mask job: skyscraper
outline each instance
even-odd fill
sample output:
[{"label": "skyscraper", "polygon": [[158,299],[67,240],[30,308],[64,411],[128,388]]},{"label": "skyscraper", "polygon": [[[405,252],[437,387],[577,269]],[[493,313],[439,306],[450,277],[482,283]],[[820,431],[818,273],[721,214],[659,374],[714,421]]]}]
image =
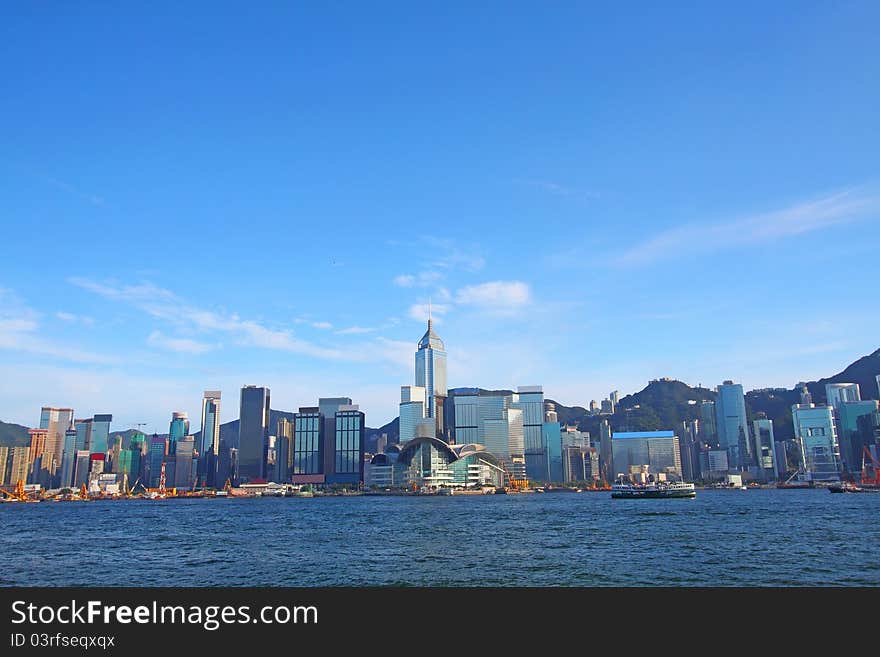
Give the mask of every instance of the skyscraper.
[{"label": "skyscraper", "polygon": [[10,448],[8,472],[7,481],[11,484],[16,484],[20,481],[26,481],[28,474],[28,469],[30,461],[29,452],[31,448],[24,446],[19,446]]},{"label": "skyscraper", "polygon": [[44,429],[29,429],[30,446],[28,454],[29,462],[27,470],[29,483],[44,483],[46,469],[43,465],[43,461],[48,431]]},{"label": "skyscraper", "polygon": [[64,488],[73,486],[77,446],[77,432],[72,422],[65,434],[64,446],[59,479],[59,487]]},{"label": "skyscraper", "polygon": [[93,454],[103,454],[108,451],[109,435],[110,425],[112,421],[112,414],[95,414],[92,419],[89,450]]},{"label": "skyscraper", "polygon": [[855,473],[861,471],[863,449],[874,444],[874,435],[873,416],[878,410],[878,400],[862,400],[860,401],[847,401],[840,403],[836,411],[836,427],[842,460],[845,464],[848,472]]},{"label": "skyscraper", "polygon": [[612,435],[611,426],[606,418],[600,423],[600,443],[599,466],[601,474],[601,478],[606,482],[611,482],[614,478],[614,474],[612,440]]},{"label": "skyscraper", "polygon": [[[420,425],[420,421],[426,417],[425,410],[426,389],[420,386],[401,386],[401,399],[399,407],[399,443],[403,444],[417,437],[417,429]],[[436,437],[436,434],[432,432],[428,437]]]},{"label": "skyscraper", "polygon": [[848,402],[856,402],[861,400],[860,394],[859,385],[855,383],[830,383],[825,385],[827,405],[832,406],[836,415],[841,403]]},{"label": "skyscraper", "polygon": [[176,454],[176,446],[179,441],[189,434],[190,425],[187,412],[177,411],[172,413],[172,419],[169,428],[169,440],[168,453],[171,457]]},{"label": "skyscraper", "polygon": [[775,440],[772,420],[765,417],[760,417],[753,422],[755,446],[755,455],[759,478],[766,482],[778,479],[780,473],[776,464]]},{"label": "skyscraper", "polygon": [[728,380],[717,387],[716,411],[716,425],[720,447],[728,451],[731,469],[745,469],[752,465],[752,444],[749,438],[750,434],[747,421],[743,388],[741,384],[736,384]]},{"label": "skyscraper", "polygon": [[217,468],[217,458],[219,454],[220,419],[220,409],[221,391],[205,391],[202,403],[200,439],[196,448],[199,454],[198,475],[198,484],[206,486],[217,486],[216,478]]},{"label": "skyscraper", "polygon": [[807,480],[839,480],[840,455],[833,417],[833,410],[831,406],[817,406],[813,404],[805,405],[792,405],[792,413],[795,437],[799,446]]},{"label": "skyscraper", "polygon": [[700,440],[713,446],[718,445],[718,433],[716,419],[715,401],[705,400],[700,403]]},{"label": "skyscraper", "polygon": [[65,438],[65,434],[73,419],[73,409],[67,408],[41,407],[40,429],[47,430],[46,442],[42,462],[42,468],[48,472],[49,485],[53,486],[62,462]]},{"label": "skyscraper", "polygon": [[270,392],[268,388],[248,385],[241,388],[239,426],[238,455],[239,478],[245,482],[265,478],[265,474],[270,408]]},{"label": "skyscraper", "polygon": [[435,419],[436,430],[435,435],[442,438],[445,434],[445,424],[443,414],[444,401],[447,395],[447,356],[444,343],[434,331],[432,327],[432,321],[429,317],[427,330],[419,342],[415,358],[415,385],[426,389],[426,401],[425,416]]}]

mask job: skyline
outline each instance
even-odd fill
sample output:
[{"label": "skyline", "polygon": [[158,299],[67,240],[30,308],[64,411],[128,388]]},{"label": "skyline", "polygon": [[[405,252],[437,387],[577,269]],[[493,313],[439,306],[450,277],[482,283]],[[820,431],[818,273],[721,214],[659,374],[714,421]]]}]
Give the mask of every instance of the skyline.
[{"label": "skyline", "polygon": [[[548,398],[582,407],[616,389],[629,393],[664,375],[710,388],[730,378],[749,388],[784,387],[830,375],[875,349],[872,258],[880,241],[877,105],[880,64],[871,34],[880,6],[856,1],[845,6],[644,7],[636,19],[603,8],[514,6],[387,9],[264,6],[237,13],[229,7],[54,7],[55,22],[27,5],[4,9],[0,71],[14,92],[4,104],[4,154],[0,161],[0,210],[5,248],[0,271],[0,420],[35,426],[42,406],[71,406],[83,415],[112,412],[117,430],[143,421],[162,434],[178,409],[197,421],[203,390],[236,391],[247,384],[268,386],[277,409],[294,410],[320,397],[351,396],[376,428],[396,417],[400,386],[413,381],[413,357],[431,301],[435,326],[447,346],[449,387],[542,385]],[[224,405],[221,421],[237,418],[237,403]]]}]

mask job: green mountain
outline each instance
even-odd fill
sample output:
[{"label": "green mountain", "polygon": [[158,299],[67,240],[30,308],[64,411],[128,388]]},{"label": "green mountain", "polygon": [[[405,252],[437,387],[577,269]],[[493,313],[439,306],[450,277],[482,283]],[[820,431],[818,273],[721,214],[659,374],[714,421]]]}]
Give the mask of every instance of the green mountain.
[{"label": "green mountain", "polygon": [[27,427],[11,423],[7,423],[0,421],[0,446],[30,446],[30,439]]}]

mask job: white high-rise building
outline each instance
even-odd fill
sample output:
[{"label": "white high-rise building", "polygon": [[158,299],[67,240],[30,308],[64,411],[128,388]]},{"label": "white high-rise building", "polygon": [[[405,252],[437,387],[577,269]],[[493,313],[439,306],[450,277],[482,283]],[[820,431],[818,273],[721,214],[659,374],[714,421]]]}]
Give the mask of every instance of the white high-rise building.
[{"label": "white high-rise building", "polygon": [[403,444],[417,437],[423,437],[420,435],[430,430],[426,437],[435,437],[434,429],[429,429],[424,421],[426,417],[425,410],[425,403],[426,391],[424,387],[418,386],[401,386],[401,399],[399,409],[399,443]]},{"label": "white high-rise building", "polygon": [[832,407],[836,416],[841,403],[850,402],[861,401],[860,394],[859,385],[855,383],[831,383],[825,385],[826,393],[827,405]]},{"label": "white high-rise building", "polygon": [[821,406],[800,404],[792,406],[792,413],[795,437],[800,448],[805,471],[804,476],[809,480],[831,481],[839,479],[840,463],[839,447],[833,417],[833,410],[831,406]]}]

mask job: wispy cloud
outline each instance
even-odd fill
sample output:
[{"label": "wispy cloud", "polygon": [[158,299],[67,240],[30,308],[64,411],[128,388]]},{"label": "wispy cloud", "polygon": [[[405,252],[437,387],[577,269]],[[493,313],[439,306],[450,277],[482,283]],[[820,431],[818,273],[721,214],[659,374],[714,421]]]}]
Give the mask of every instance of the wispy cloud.
[{"label": "wispy cloud", "polygon": [[216,345],[200,342],[192,339],[167,336],[157,330],[151,333],[147,339],[147,344],[153,347],[175,352],[199,355],[215,349]]},{"label": "wispy cloud", "polygon": [[59,311],[54,314],[59,319],[68,323],[79,323],[91,326],[95,324],[95,320],[93,318],[62,311]]},{"label": "wispy cloud", "polygon": [[82,199],[87,201],[92,204],[98,206],[104,205],[105,199],[101,196],[83,191],[71,184],[54,178],[46,178],[47,181],[54,186]]},{"label": "wispy cloud", "polygon": [[[234,313],[217,312],[209,309],[194,306],[171,291],[148,283],[126,285],[109,282],[99,282],[79,277],[68,278],[72,284],[105,297],[128,305],[182,331],[194,331],[204,334],[227,335],[234,345],[295,353],[326,360],[339,361],[376,362],[385,359],[387,354],[386,343],[382,338],[377,337],[366,343],[327,346],[297,337],[290,329],[267,326],[255,320],[245,319]],[[154,346],[198,353],[207,343],[186,338],[168,337],[161,333],[152,337]],[[342,330],[347,334],[367,333],[375,330],[357,326]]]},{"label": "wispy cloud", "polygon": [[617,265],[639,265],[648,264],[668,257],[670,253],[693,252],[709,252],[745,245],[770,242],[859,220],[880,212],[880,195],[867,193],[864,189],[855,188],[814,200],[797,204],[784,209],[742,217],[729,222],[693,224],[674,228],[633,246],[612,259]]},{"label": "wispy cloud", "polygon": [[340,335],[346,335],[363,334],[375,332],[377,330],[376,328],[356,326],[351,327],[335,331],[335,334]]},{"label": "wispy cloud", "polygon": [[91,352],[74,346],[60,343],[38,335],[40,313],[29,307],[11,290],[0,288],[0,349],[35,354],[78,363],[111,364],[117,363],[118,359],[108,355]]},{"label": "wispy cloud", "polygon": [[293,320],[294,324],[308,325],[314,328],[324,330],[328,330],[333,328],[333,324],[327,321],[317,321],[307,318],[300,317]]},{"label": "wispy cloud", "polygon": [[530,303],[532,299],[529,286],[521,281],[494,281],[475,285],[467,286],[457,291],[455,298],[457,304],[477,306],[482,310],[499,314],[507,314],[514,313]]},{"label": "wispy cloud", "polygon": [[600,194],[594,191],[582,189],[577,187],[546,180],[532,179],[515,179],[515,183],[542,191],[553,195],[562,196],[575,196],[592,199],[596,199],[600,198]]},{"label": "wispy cloud", "polygon": [[446,304],[426,303],[418,303],[411,305],[408,311],[408,316],[412,319],[422,322],[427,321],[429,315],[434,318],[435,323],[442,323],[437,319],[448,313],[452,305]]},{"label": "wispy cloud", "polygon": [[435,270],[426,270],[415,275],[409,274],[399,275],[393,279],[393,283],[398,286],[406,288],[413,287],[427,287],[434,284],[443,278],[443,274]]}]

